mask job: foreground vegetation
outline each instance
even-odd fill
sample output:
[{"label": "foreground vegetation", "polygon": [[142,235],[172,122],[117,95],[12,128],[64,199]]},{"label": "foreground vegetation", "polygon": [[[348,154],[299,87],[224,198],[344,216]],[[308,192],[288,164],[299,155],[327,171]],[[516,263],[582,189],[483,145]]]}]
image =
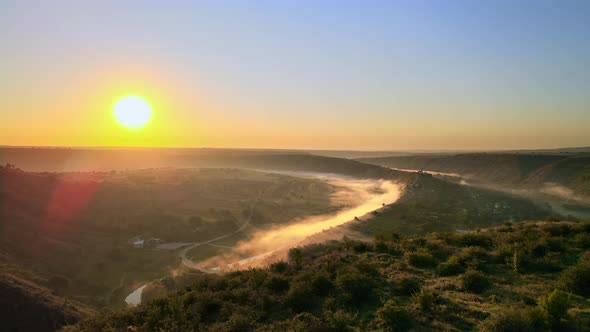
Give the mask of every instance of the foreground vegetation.
[{"label": "foreground vegetation", "polygon": [[268,268],[234,272],[221,276],[201,276],[190,286],[170,296],[157,299],[135,308],[102,315],[65,329],[87,331],[188,331],[201,330],[224,331],[327,331],[374,330],[397,331],[414,330],[550,331],[589,331],[590,324],[590,224],[566,222],[525,222],[461,234],[455,232],[433,233],[420,237],[408,238],[396,233],[378,236],[373,243],[355,241],[347,239],[292,249],[287,260],[275,263]]}]

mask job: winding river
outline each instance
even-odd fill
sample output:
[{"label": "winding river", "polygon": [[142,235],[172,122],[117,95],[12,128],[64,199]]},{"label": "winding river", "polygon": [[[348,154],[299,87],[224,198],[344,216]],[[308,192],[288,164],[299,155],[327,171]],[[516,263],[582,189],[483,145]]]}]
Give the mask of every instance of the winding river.
[{"label": "winding river", "polygon": [[[289,248],[297,245],[311,236],[349,222],[381,208],[385,205],[394,203],[400,196],[401,186],[390,181],[346,178],[333,175],[304,173],[299,176],[318,178],[323,180],[342,189],[337,195],[344,196],[335,198],[348,202],[347,207],[335,213],[312,216],[299,219],[287,224],[256,232],[246,240],[237,243],[230,252],[219,256],[212,257],[202,262],[194,262],[189,259],[186,254],[190,249],[203,245],[210,244],[220,239],[230,236],[243,229],[249,223],[251,218],[236,231],[214,239],[190,244],[179,252],[179,256],[185,266],[206,273],[215,273],[226,270],[243,268],[251,265],[259,261],[269,264],[269,259],[276,259],[283,258],[272,254],[280,251],[284,252]],[[142,293],[147,283],[131,292],[125,300],[129,306],[140,305]]]}]

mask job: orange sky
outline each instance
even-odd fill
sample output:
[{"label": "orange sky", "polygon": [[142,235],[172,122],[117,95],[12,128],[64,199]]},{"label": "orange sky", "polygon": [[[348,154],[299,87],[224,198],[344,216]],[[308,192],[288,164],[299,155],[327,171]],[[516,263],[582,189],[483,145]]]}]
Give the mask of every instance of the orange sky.
[{"label": "orange sky", "polygon": [[[536,11],[496,4],[481,7],[477,4],[399,3],[355,5],[337,2],[273,5],[239,4],[229,7],[215,2],[150,4],[139,7],[113,2],[41,2],[34,5],[20,0],[1,10],[0,49],[0,145],[103,146],[146,146],[402,150],[423,149],[497,149],[542,148],[590,145],[590,98],[586,88],[590,85],[590,46],[581,36],[588,35],[587,15],[590,11],[585,4],[567,6],[535,3]],[[141,95],[153,105],[154,117],[148,126],[139,130],[128,130],[114,122],[110,107],[124,95]]]}]

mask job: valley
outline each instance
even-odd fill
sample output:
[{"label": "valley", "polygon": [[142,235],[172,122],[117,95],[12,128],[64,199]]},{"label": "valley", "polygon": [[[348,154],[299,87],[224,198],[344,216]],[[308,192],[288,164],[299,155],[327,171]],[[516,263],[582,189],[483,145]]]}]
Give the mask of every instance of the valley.
[{"label": "valley", "polygon": [[[211,167],[182,168],[178,160],[168,162],[158,168],[118,169],[99,171],[74,170],[55,172],[39,172],[21,169],[13,163],[0,168],[2,220],[1,262],[12,271],[10,275],[49,289],[55,296],[69,300],[82,313],[81,318],[131,306],[139,308],[182,291],[208,275],[230,276],[241,271],[256,271],[288,262],[298,264],[298,248],[312,248],[336,241],[396,241],[400,238],[413,238],[437,232],[461,234],[532,220],[579,220],[585,212],[583,203],[549,198],[539,187],[509,187],[499,180],[494,185],[457,169],[430,170],[393,168],[340,158],[282,152],[209,151],[194,165]],[[99,160],[106,152],[86,152],[78,158],[78,166]],[[103,160],[107,168],[126,166],[117,161],[111,164],[108,158]],[[561,207],[566,205],[578,212],[571,214]]]}]

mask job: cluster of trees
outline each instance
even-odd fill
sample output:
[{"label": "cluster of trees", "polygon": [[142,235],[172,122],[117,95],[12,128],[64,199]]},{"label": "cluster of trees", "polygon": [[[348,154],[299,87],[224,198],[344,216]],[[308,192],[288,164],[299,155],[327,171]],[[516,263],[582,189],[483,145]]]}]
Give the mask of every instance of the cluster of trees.
[{"label": "cluster of trees", "polygon": [[233,272],[222,276],[201,276],[191,286],[167,297],[159,298],[138,307],[100,316],[83,322],[73,329],[85,331],[134,329],[140,331],[193,331],[197,330],[230,331],[262,330],[267,331],[338,331],[361,330],[404,331],[412,329],[425,330],[467,330],[500,331],[587,330],[590,325],[590,290],[587,282],[590,278],[590,224],[557,222],[509,224],[496,228],[463,234],[453,233],[433,233],[422,237],[406,238],[398,234],[377,237],[372,243],[347,239],[292,249],[286,260],[275,263],[267,268]]}]

